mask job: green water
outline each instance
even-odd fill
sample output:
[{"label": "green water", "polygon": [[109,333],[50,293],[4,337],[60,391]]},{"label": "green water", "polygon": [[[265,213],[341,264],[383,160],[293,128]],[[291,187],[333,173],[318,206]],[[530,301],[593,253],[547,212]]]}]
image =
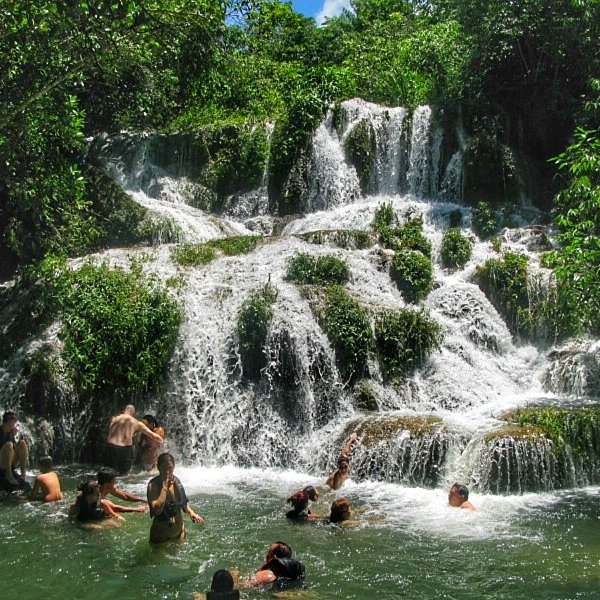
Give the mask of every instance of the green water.
[{"label": "green water", "polygon": [[[505,498],[471,495],[479,510],[475,513],[447,507],[444,490],[420,490],[385,484],[349,482],[341,494],[369,512],[360,515],[362,526],[344,529],[320,524],[295,524],[285,520],[285,497],[303,485],[321,481],[298,473],[255,470],[190,468],[177,470],[195,507],[206,519],[205,526],[192,525],[186,517],[188,540],[153,549],[148,543],[150,519],[147,514],[128,514],[121,528],[99,531],[84,531],[66,519],[69,502],[46,505],[20,505],[7,497],[0,501],[1,569],[5,583],[0,598],[67,599],[191,599],[193,591],[207,590],[214,570],[235,566],[248,575],[261,563],[268,544],[276,540],[287,541],[306,567],[307,597],[316,599],[527,598],[561,599],[600,598],[600,496],[597,488],[554,494]],[[81,480],[85,472],[61,472],[63,485],[72,501],[77,480]],[[147,477],[135,476],[123,480],[123,488],[143,495]],[[271,598],[270,591],[249,591],[249,599]],[[330,494],[316,505],[323,513],[334,496]]]}]

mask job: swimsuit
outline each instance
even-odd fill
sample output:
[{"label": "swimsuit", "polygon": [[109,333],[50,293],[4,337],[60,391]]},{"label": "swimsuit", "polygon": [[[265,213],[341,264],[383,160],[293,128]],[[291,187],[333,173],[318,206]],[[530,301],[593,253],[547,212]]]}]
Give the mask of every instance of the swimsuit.
[{"label": "swimsuit", "polygon": [[265,564],[260,570],[270,570],[278,579],[282,578],[294,580],[304,578],[305,568],[301,562],[293,558],[280,558],[274,557]]},{"label": "swimsuit", "polygon": [[78,505],[77,520],[82,522],[93,521],[97,521],[110,517],[104,511],[101,505],[100,497],[95,504],[91,506],[88,504],[81,502],[81,499],[78,499]]},{"label": "swimsuit", "polygon": [[121,446],[110,443],[107,443],[105,449],[104,460],[104,464],[109,467],[114,468],[121,475],[125,475],[129,473],[133,460],[133,445]]},{"label": "swimsuit", "polygon": [[[173,482],[174,486],[177,491],[177,496],[181,499],[177,502],[173,497],[170,490],[167,493],[167,497],[162,512],[151,515],[150,516],[160,521],[169,521],[177,516],[179,509],[187,510],[188,500],[185,491],[180,481],[177,477],[173,477]],[[162,478],[160,475],[153,478],[150,482],[153,486],[162,487]]]}]

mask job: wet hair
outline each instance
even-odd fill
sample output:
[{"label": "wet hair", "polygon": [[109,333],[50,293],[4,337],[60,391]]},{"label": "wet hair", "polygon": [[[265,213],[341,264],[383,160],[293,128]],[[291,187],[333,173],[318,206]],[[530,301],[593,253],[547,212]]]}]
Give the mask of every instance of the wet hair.
[{"label": "wet hair", "polygon": [[467,501],[469,496],[469,492],[468,487],[464,485],[459,483],[454,483],[451,488],[452,489],[456,490],[456,491],[463,499],[463,501]]},{"label": "wet hair", "polygon": [[337,463],[338,468],[339,468],[341,464],[346,463],[349,467],[350,463],[350,462],[347,456],[341,455],[338,460]]},{"label": "wet hair", "polygon": [[211,591],[220,592],[227,592],[232,591],[234,587],[234,583],[233,578],[229,571],[222,569],[215,572],[212,579],[211,587]]},{"label": "wet hair", "polygon": [[99,485],[102,486],[113,481],[118,477],[118,473],[115,469],[108,467],[103,467],[97,474],[97,480]]},{"label": "wet hair", "polygon": [[302,490],[298,491],[287,499],[287,502],[291,503],[294,508],[298,511],[305,509],[308,505],[309,500],[313,501],[317,500],[318,496],[316,489],[312,486],[307,486]]},{"label": "wet hair", "polygon": [[350,515],[350,501],[344,498],[342,498],[334,501],[331,506],[331,510],[329,518],[330,522],[335,523],[341,522],[348,519]]},{"label": "wet hair", "polygon": [[274,557],[277,558],[290,558],[293,552],[291,548],[287,543],[280,541],[275,541],[269,548],[266,559],[267,561]]},{"label": "wet hair", "polygon": [[157,461],[157,466],[159,470],[164,466],[167,466],[168,464],[175,465],[175,460],[172,454],[166,452],[159,455]]},{"label": "wet hair", "polygon": [[40,458],[38,462],[39,467],[43,471],[51,471],[53,468],[53,461],[51,456],[43,456],[45,457]]},{"label": "wet hair", "polygon": [[82,497],[89,496],[94,494],[99,493],[99,486],[97,482],[91,481],[87,481],[80,484],[77,489],[82,493],[78,500]]},{"label": "wet hair", "polygon": [[151,429],[156,429],[159,425],[159,424],[155,416],[150,414],[148,414],[143,416],[141,420],[146,422]]},{"label": "wet hair", "polygon": [[3,413],[2,422],[4,424],[8,422],[8,421],[12,419],[17,420],[17,414],[13,411],[7,411]]}]

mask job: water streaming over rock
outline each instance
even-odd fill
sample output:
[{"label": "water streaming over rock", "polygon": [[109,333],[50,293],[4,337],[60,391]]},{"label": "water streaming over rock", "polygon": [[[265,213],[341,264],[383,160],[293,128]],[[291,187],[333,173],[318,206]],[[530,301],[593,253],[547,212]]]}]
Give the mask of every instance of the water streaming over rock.
[{"label": "water streaming over rock", "polygon": [[[182,269],[173,264],[170,245],[146,250],[145,267],[164,279],[180,274],[186,282],[180,297],[185,314],[166,389],[153,407],[167,424],[169,436],[183,456],[201,464],[299,468],[318,474],[332,467],[344,437],[355,428],[366,432],[355,451],[354,477],[400,482],[420,486],[441,486],[458,477],[483,489],[501,493],[551,488],[560,484],[552,460],[552,443],[546,439],[525,448],[520,440],[491,441],[484,436],[501,425],[500,413],[526,404],[532,399],[598,395],[598,342],[583,347],[570,345],[551,350],[515,341],[501,316],[471,279],[475,269],[491,256],[498,256],[489,242],[479,241],[470,229],[470,209],[455,203],[461,199],[461,148],[456,148],[446,164],[441,164],[443,133],[436,124],[431,106],[419,106],[411,116],[404,108],[385,108],[354,99],[341,104],[342,120],[334,127],[332,111],[314,132],[307,214],[288,223],[280,237],[268,238],[248,255],[219,257],[208,265]],[[419,215],[433,248],[435,288],[422,304],[445,331],[442,345],[419,370],[392,384],[385,381],[374,356],[369,360],[367,381],[377,413],[370,415],[357,401],[357,388],[340,376],[333,348],[300,288],[285,279],[286,261],[299,252],[336,256],[346,261],[352,274],[346,289],[375,315],[378,311],[408,306],[389,275],[389,258],[378,245],[360,249],[335,245],[340,236],[319,235],[320,244],[310,244],[305,234],[321,230],[369,230],[375,211],[383,202],[390,203],[399,216]],[[183,136],[174,141],[146,135],[99,139],[100,153],[109,171],[139,203],[173,219],[181,230],[180,240],[197,242],[255,231],[271,233],[272,221],[264,188],[250,194],[231,196],[225,206],[226,217],[213,215],[193,206],[206,191],[193,181],[194,146]],[[260,378],[251,381],[243,376],[236,323],[241,305],[268,282],[277,290]],[[345,158],[344,139],[364,119],[374,131],[373,173],[365,196],[361,193],[358,174]],[[442,269],[439,262],[441,240],[452,213],[463,213],[463,232],[474,240],[472,257],[463,268],[452,272]],[[504,232],[504,247],[527,255],[539,271],[539,247],[531,241],[543,235],[543,231],[518,227]],[[598,478],[575,461],[573,469],[580,472],[566,483],[592,482]],[[127,253],[116,249],[97,258],[126,265]],[[2,386],[1,405],[8,405],[13,384]],[[1,381],[16,381],[14,370],[5,364]]]}]

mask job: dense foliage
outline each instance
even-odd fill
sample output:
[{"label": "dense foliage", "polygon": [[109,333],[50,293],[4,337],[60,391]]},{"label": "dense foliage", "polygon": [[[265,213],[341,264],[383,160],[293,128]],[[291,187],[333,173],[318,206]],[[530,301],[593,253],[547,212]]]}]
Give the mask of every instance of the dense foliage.
[{"label": "dense foliage", "polygon": [[471,256],[472,246],[472,242],[469,238],[462,234],[459,228],[451,227],[444,233],[440,252],[443,266],[447,268],[453,268],[462,267],[467,263]]},{"label": "dense foliage", "polygon": [[315,257],[305,253],[299,253],[288,259],[286,269],[286,279],[297,283],[325,285],[332,283],[342,284],[347,282],[350,276],[350,272],[348,267],[344,261],[332,255],[327,255]]},{"label": "dense foliage", "polygon": [[415,303],[426,298],[433,286],[433,274],[431,260],[418,251],[412,250],[401,250],[393,257],[390,274],[408,303]]}]

